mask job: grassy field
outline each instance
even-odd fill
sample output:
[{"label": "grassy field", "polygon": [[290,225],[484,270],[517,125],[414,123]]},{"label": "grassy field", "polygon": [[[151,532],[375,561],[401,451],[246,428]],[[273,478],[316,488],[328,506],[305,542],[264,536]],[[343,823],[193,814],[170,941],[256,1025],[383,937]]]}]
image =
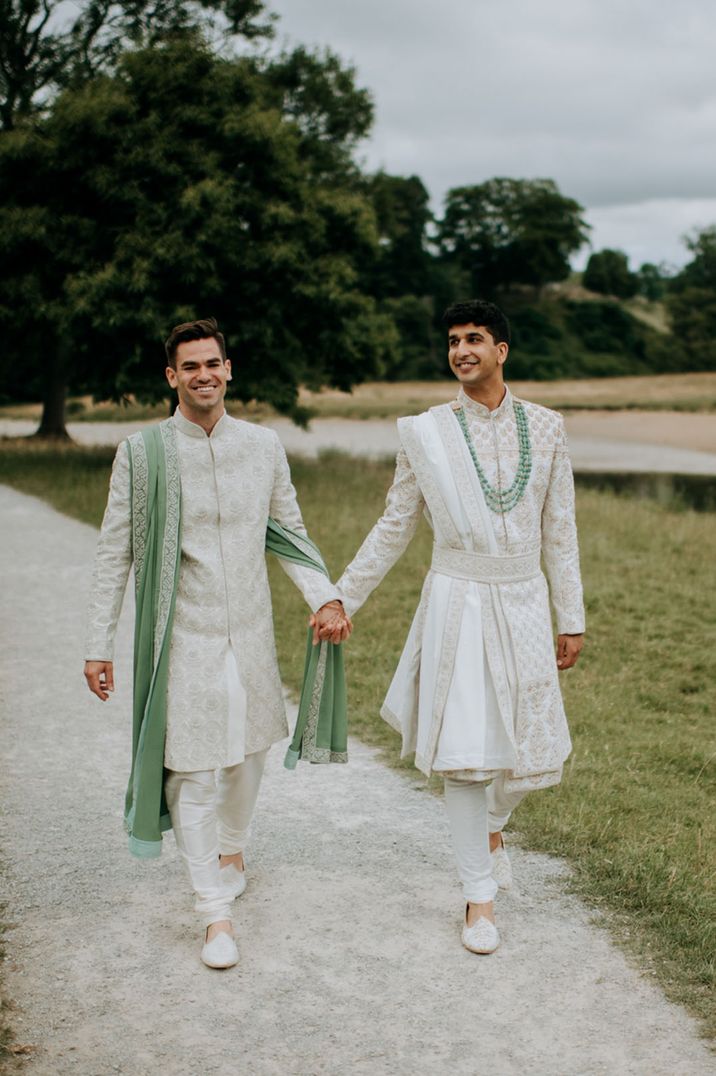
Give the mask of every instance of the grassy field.
[{"label": "grassy field", "polygon": [[[716,411],[716,372],[631,377],[596,378],[558,381],[510,381],[510,387],[517,395],[562,411],[599,410],[671,410],[697,412]],[[428,407],[454,398],[456,386],[453,378],[444,381],[372,382],[357,386],[351,394],[328,389],[316,394],[302,389],[298,401],[317,417],[335,417],[356,419],[387,418],[418,413]],[[93,403],[90,396],[71,400],[68,405],[67,421],[135,421],[164,418],[168,414],[169,400],[153,407],[131,402],[118,404],[110,402]],[[245,405],[228,399],[227,409],[236,416],[259,421],[276,414],[268,405],[253,403]],[[40,404],[17,404],[0,407],[0,418],[40,420]]]},{"label": "grassy field", "polygon": [[[596,410],[665,410],[716,411],[716,373],[694,373],[679,375],[667,374],[654,376],[607,378],[555,381],[509,381],[510,388],[516,395],[561,411]],[[453,399],[456,392],[455,380],[451,378],[445,381],[425,382],[368,383],[356,387],[351,394],[326,389],[318,395],[302,391],[301,402],[317,415],[328,417],[363,418],[390,417],[418,413],[430,406]]]},{"label": "grassy field", "polygon": [[[561,787],[528,797],[514,819],[525,846],[565,857],[573,865],[575,890],[607,913],[613,930],[661,983],[670,997],[687,1005],[703,1019],[707,1033],[716,1034],[716,750],[713,721],[716,668],[716,540],[713,515],[693,513],[595,491],[581,491],[578,506],[589,627],[588,642],[580,666],[562,679],[575,746]],[[356,618],[356,630],[347,650],[352,732],[383,749],[388,760],[399,767],[397,736],[378,718],[378,710],[404,641],[429,559],[430,535],[423,525],[406,554]],[[293,472],[307,523],[334,574],[338,573],[381,510],[392,466],[335,455],[316,462],[294,461]],[[102,514],[111,451],[70,447],[58,451],[7,442],[0,444],[0,480],[45,498],[68,514],[97,525]],[[271,569],[275,608],[280,609],[279,652],[285,680],[295,688],[300,678],[306,610],[277,563]]]}]

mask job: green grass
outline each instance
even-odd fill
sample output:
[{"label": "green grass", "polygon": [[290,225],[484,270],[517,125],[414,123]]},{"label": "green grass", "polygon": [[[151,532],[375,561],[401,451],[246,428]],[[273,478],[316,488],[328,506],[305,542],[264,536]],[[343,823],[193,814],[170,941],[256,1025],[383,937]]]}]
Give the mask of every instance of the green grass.
[{"label": "green grass", "polygon": [[[707,1033],[716,1034],[716,748],[713,725],[716,660],[716,543],[714,517],[594,490],[582,490],[577,497],[588,617],[588,643],[579,666],[561,680],[575,745],[560,787],[527,797],[514,820],[525,846],[565,857],[573,867],[575,891],[606,912],[617,936],[657,975],[667,994],[701,1016]],[[352,733],[383,749],[390,763],[398,766],[398,739],[377,714],[404,641],[429,559],[430,534],[423,524],[407,552],[356,618],[356,632],[347,650]],[[337,576],[381,510],[393,468],[388,462],[355,461],[336,453],[317,462],[293,461],[293,474],[309,530],[320,545],[332,572]],[[97,525],[102,514],[112,450],[30,447],[16,441],[0,445],[0,480],[45,498],[68,514]],[[277,564],[271,566],[281,666],[286,681],[295,688],[300,678],[306,612],[301,599]]]}]

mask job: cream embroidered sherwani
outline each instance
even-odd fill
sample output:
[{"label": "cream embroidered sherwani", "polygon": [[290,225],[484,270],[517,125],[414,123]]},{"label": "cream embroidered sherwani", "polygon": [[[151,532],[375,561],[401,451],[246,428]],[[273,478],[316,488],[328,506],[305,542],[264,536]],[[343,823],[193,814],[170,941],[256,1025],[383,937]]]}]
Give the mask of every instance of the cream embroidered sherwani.
[{"label": "cream embroidered sherwani", "polygon": [[[522,500],[508,513],[491,512],[487,507],[467,445],[451,405],[443,405],[417,417],[398,420],[401,448],[385,511],[337,584],[347,612],[354,614],[406,548],[424,511],[434,532],[433,561],[405,647],[381,713],[403,735],[403,754],[415,752],[416,766],[427,775],[434,770],[469,780],[487,780],[502,774],[508,793],[557,783],[571,745],[559,687],[548,597],[552,598],[558,634],[579,634],[585,629],[575,521],[573,483],[562,416],[539,405],[523,402],[528,422],[533,468]],[[464,409],[472,445],[492,487],[510,488],[518,468],[519,448],[513,400],[508,388],[499,407],[491,412],[459,390],[458,402]]]},{"label": "cream embroidered sherwani", "polygon": [[[265,557],[266,526],[269,515],[286,528],[306,534],[283,448],[275,432],[223,415],[209,436],[177,410],[174,414],[181,481],[181,557],[169,662],[165,766],[178,771],[207,770],[229,766],[283,738],[288,730],[274,641],[272,612]],[[114,636],[132,557],[130,477],[127,445],[120,444],[113,467],[108,504],[102,526],[92,581],[86,659],[112,661]],[[335,587],[318,572],[281,560],[282,567],[297,585],[312,611],[338,596]]]}]

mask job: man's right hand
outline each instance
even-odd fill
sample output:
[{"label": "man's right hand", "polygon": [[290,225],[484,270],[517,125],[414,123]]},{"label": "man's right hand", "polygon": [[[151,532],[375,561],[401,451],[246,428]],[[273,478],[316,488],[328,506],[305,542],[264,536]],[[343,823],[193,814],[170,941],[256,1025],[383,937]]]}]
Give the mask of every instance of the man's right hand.
[{"label": "man's right hand", "polygon": [[89,689],[102,701],[106,701],[109,697],[109,693],[114,691],[113,668],[113,663],[104,661],[87,661],[85,664],[84,673]]},{"label": "man's right hand", "polygon": [[327,641],[338,644],[348,639],[353,631],[352,621],[345,611],[341,601],[334,600],[325,604],[309,617],[309,625],[313,630],[312,642],[315,647],[320,641]]}]

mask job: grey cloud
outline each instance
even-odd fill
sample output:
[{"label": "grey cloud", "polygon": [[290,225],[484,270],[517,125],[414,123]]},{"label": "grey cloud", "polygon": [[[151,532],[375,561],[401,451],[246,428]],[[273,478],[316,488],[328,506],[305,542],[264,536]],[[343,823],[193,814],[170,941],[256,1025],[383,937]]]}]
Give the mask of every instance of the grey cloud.
[{"label": "grey cloud", "polygon": [[495,175],[554,177],[563,191],[591,208],[661,199],[684,200],[684,205],[716,196],[716,84],[712,74],[716,42],[716,22],[710,0],[685,0],[677,6],[668,0],[569,0],[503,0],[498,4],[481,0],[417,0],[364,0],[359,4],[322,0],[281,0],[273,5],[282,18],[279,27],[286,40],[329,46],[357,66],[359,82],[372,90],[377,108],[373,137],[362,149],[367,163],[396,173],[421,175],[438,207],[448,187],[481,181]]}]

